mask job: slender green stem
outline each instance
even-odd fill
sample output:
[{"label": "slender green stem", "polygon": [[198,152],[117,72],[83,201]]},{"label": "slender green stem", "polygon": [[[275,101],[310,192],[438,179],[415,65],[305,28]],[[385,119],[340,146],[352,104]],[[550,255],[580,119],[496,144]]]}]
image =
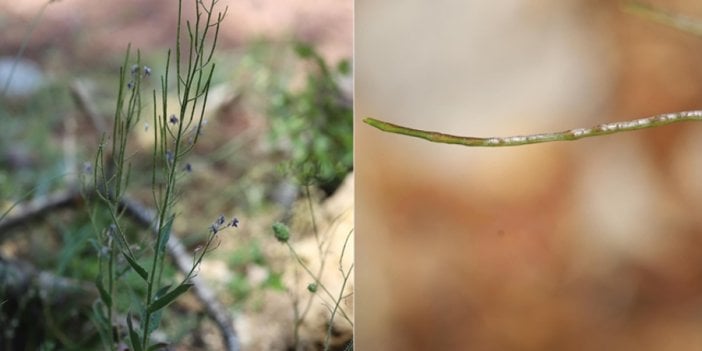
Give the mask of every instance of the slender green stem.
[{"label": "slender green stem", "polygon": [[[130,269],[134,270],[146,281],[143,311],[140,316],[141,324],[141,334],[132,328],[130,314],[127,314],[130,342],[135,349],[148,349],[151,333],[158,327],[159,311],[178,295],[167,295],[174,292],[180,295],[192,285],[186,282],[191,278],[214,239],[216,231],[212,233],[205,250],[181,284],[169,291],[161,286],[167,244],[175,216],[174,207],[180,195],[177,188],[179,165],[192,148],[197,136],[186,142],[185,137],[193,133],[192,122],[197,121],[196,133],[200,131],[214,71],[214,63],[210,61],[223,14],[217,14],[218,22],[212,23],[212,12],[217,0],[210,0],[208,6],[201,0],[194,0],[196,15],[195,29],[186,21],[189,39],[185,47],[181,47],[181,32],[183,24],[182,4],[183,0],[179,0],[175,60],[172,60],[172,50],[168,51],[165,72],[161,77],[161,116],[158,112],[157,91],[152,91],[154,141],[152,177],[153,195],[157,210],[155,219],[157,231],[150,267],[143,267],[132,251],[120,221],[124,210],[121,200],[127,189],[131,169],[127,152],[129,140],[128,135],[139,120],[142,111],[141,94],[141,81],[151,74],[150,68],[141,65],[140,52],[136,53],[136,63],[129,68],[131,47],[128,46],[119,77],[119,86],[111,142],[104,134],[99,144],[95,162],[94,180],[98,195],[105,203],[112,223],[109,236],[110,260],[106,263],[101,259],[101,275],[106,270],[109,275],[107,281],[107,291],[102,295],[109,295],[108,321],[111,326],[119,310],[113,303],[119,277]],[[168,113],[169,72],[172,68],[171,64],[175,65],[176,84],[179,101],[178,111],[172,114]],[[116,253],[123,254],[130,264],[117,274]],[[121,341],[119,334],[113,342],[108,340],[112,348]],[[214,37],[207,34],[210,27],[214,27]],[[207,50],[205,42],[211,42],[212,47]],[[110,146],[105,143],[112,145],[109,156],[105,150]],[[112,335],[112,329],[102,333]],[[102,289],[102,277],[98,285]],[[180,50],[189,50],[185,54]],[[166,299],[160,301],[156,297]]]},{"label": "slender green stem", "polygon": [[365,118],[363,122],[385,132],[399,134],[424,139],[432,142],[448,144],[455,144],[472,147],[489,147],[514,146],[559,141],[569,141],[587,138],[662,126],[685,121],[702,121],[702,110],[693,110],[659,115],[627,121],[606,123],[587,128],[578,128],[563,131],[504,137],[477,137],[459,136],[411,128],[406,127],[372,118]]},{"label": "slender green stem", "polygon": [[[350,239],[353,233],[353,228],[347,235],[342,248],[341,254],[339,258],[339,270],[343,278],[341,287],[340,287],[338,295],[331,313],[330,320],[326,335],[324,341],[324,350],[328,350],[330,346],[330,337],[331,337],[334,324],[333,323],[335,316],[340,307],[343,302],[344,296],[344,292],[350,276],[353,269],[354,264],[352,263],[346,273],[343,268],[343,258]],[[353,328],[353,324],[351,320],[348,321]]]},{"label": "slender green stem", "polygon": [[323,244],[320,239],[319,235],[319,231],[317,227],[315,213],[311,195],[310,190],[310,185],[306,184],[304,187],[306,200],[308,207],[309,211],[314,235],[318,250],[319,257],[323,257]]},{"label": "slender green stem", "polygon": [[[154,160],[165,157],[165,188],[155,197],[158,210],[158,232],[154,248],[154,254],[147,286],[145,306],[150,306],[155,300],[155,293],[160,286],[165,254],[162,249],[167,244],[169,230],[173,220],[173,209],[178,197],[176,188],[178,165],[182,158],[192,149],[192,145],[186,145],[183,138],[190,129],[192,122],[197,119],[197,132],[201,128],[202,120],[215,65],[209,61],[203,62],[204,52],[203,42],[207,40],[207,27],[214,26],[218,27],[220,23],[211,23],[209,15],[202,24],[202,8],[211,13],[217,1],[212,0],[208,6],[200,1],[195,1],[196,18],[194,35],[190,23],[186,21],[189,38],[187,65],[181,66],[181,41],[180,32],[183,20],[181,10],[183,0],[179,1],[178,34],[176,41],[176,65],[177,90],[180,104],[178,114],[171,118],[167,112],[167,77],[162,78],[162,92],[163,116],[158,116],[154,111],[155,137],[158,151],[154,150]],[[142,342],[143,350],[148,346],[149,325],[154,314],[147,309],[144,315]],[[214,232],[207,243],[206,248],[184,280],[183,284],[189,279],[207,251],[214,237]],[[195,116],[197,104],[203,106],[199,116]],[[211,68],[207,76],[204,70],[208,64]],[[170,59],[170,50],[166,67],[167,75]],[[156,180],[156,167],[152,174],[152,180]],[[170,124],[176,125],[172,130]]]},{"label": "slender green stem", "polygon": [[[108,291],[111,297],[115,297],[115,284],[114,280],[115,276],[115,258],[116,254],[115,252],[116,248],[115,241],[111,238],[107,238],[109,251],[108,255]],[[108,308],[108,320],[111,326],[114,322],[114,318],[115,302],[113,301]],[[115,343],[112,343],[110,346],[113,351],[115,348]]]},{"label": "slender green stem", "polygon": [[[292,255],[299,264],[314,281],[317,286],[322,289],[322,290],[331,301],[335,301],[335,297],[321,281],[321,274],[323,270],[323,266],[324,260],[322,260],[322,265],[319,267],[321,268],[317,274],[314,273],[309,266],[305,263],[303,259],[289,242],[285,243]],[[344,318],[350,321],[350,317],[342,310],[339,310]],[[302,315],[301,319],[303,319],[310,307],[307,307],[305,311]]]}]

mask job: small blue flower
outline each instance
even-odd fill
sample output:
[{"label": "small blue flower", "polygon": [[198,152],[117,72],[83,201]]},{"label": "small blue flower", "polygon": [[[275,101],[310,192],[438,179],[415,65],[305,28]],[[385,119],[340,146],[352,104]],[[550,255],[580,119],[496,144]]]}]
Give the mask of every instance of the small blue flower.
[{"label": "small blue flower", "polygon": [[216,225],[218,226],[222,226],[225,222],[226,220],[224,216],[222,215],[220,215],[215,222]]},{"label": "small blue flower", "polygon": [[216,234],[221,230],[227,227],[238,227],[239,220],[237,218],[233,218],[230,222],[227,223],[225,218],[224,215],[220,215],[209,227],[209,229],[212,234]]},{"label": "small blue flower", "polygon": [[143,66],[144,76],[145,77],[149,77],[151,74],[152,73],[152,69],[151,68],[147,66]]},{"label": "small blue flower", "polygon": [[178,119],[175,115],[171,115],[169,119],[169,121],[171,124],[175,124],[178,123]]}]

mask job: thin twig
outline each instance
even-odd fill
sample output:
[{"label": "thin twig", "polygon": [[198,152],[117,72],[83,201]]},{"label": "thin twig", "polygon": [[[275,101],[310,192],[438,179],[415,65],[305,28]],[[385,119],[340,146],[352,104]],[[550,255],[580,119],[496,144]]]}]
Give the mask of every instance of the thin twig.
[{"label": "thin twig", "polygon": [[0,239],[8,233],[12,229],[24,224],[28,224],[32,222],[37,218],[44,216],[50,212],[66,207],[74,207],[83,201],[79,191],[75,190],[60,191],[23,203],[18,204],[12,212],[11,212],[0,221]]},{"label": "thin twig", "polygon": [[514,146],[559,141],[571,141],[585,138],[612,134],[662,126],[687,121],[702,121],[702,110],[695,110],[664,114],[634,120],[606,123],[588,128],[579,128],[556,132],[534,134],[504,137],[475,137],[459,136],[405,127],[371,118],[364,118],[364,122],[382,131],[392,133],[415,137],[438,143],[455,144],[472,147],[489,147]]},{"label": "thin twig", "polygon": [[29,263],[17,260],[8,260],[0,255],[0,279],[3,283],[3,292],[16,296],[21,296],[25,294],[32,288],[36,288],[41,292],[43,297],[51,304],[58,303],[63,303],[66,301],[78,301],[84,306],[89,306],[97,295],[97,291],[94,285],[64,277],[58,276],[50,272],[38,270]]},{"label": "thin twig", "polygon": [[98,135],[104,133],[108,130],[103,119],[85,82],[80,80],[74,80],[70,86],[70,91],[74,101],[79,110],[86,116],[96,130]]}]

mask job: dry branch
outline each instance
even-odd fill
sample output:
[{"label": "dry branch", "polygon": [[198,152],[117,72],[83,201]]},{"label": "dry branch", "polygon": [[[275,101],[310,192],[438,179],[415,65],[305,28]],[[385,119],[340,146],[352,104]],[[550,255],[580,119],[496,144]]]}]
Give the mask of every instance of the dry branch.
[{"label": "dry branch", "polygon": [[16,260],[8,260],[0,256],[0,280],[3,285],[3,292],[9,296],[22,296],[32,289],[37,289],[48,303],[52,304],[56,304],[68,301],[81,301],[88,307],[97,296],[97,291],[94,285],[87,283],[63,277],[58,276],[49,272],[38,270],[28,263]]},{"label": "dry branch", "polygon": [[[30,223],[60,208],[77,207],[85,201],[82,193],[77,190],[68,190],[54,193],[27,203],[18,205],[14,212],[0,221],[0,238],[11,229]],[[197,298],[202,304],[207,314],[217,325],[222,335],[226,349],[230,351],[239,350],[239,339],[234,327],[233,320],[216,298],[215,294],[207,286],[204,281],[195,275],[190,281],[194,284],[193,290]],[[156,235],[158,230],[155,223],[155,211],[130,198],[124,198],[119,205],[131,219],[143,227],[148,228]],[[172,258],[178,270],[184,274],[189,272],[193,262],[193,258],[187,251],[177,236],[171,233],[167,246],[167,251]],[[28,280],[34,275],[33,270],[15,270],[11,272],[20,273]],[[93,190],[85,195],[90,197],[97,196]],[[0,263],[0,273],[7,266]],[[4,276],[0,274],[0,278]]]}]

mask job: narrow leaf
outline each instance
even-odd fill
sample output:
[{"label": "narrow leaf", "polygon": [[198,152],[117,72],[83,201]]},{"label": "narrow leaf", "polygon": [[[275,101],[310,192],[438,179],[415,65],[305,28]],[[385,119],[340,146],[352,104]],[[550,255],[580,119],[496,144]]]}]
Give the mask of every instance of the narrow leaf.
[{"label": "narrow leaf", "polygon": [[140,338],[138,333],[133,327],[132,322],[131,313],[127,313],[127,322],[129,333],[131,343],[134,351],[142,351],[143,349],[141,344],[140,343]]},{"label": "narrow leaf", "polygon": [[93,313],[97,322],[99,322],[102,328],[101,329],[105,328],[103,329],[109,330],[111,327],[106,314],[105,313],[104,308],[104,304],[99,301],[95,301],[95,302],[92,307],[93,309]]},{"label": "narrow leaf", "polygon": [[150,334],[155,331],[159,327],[162,315],[163,310],[160,310],[156,312],[151,314],[151,318],[149,320],[149,324],[146,328],[147,332]]},{"label": "narrow leaf", "polygon": [[173,284],[169,284],[159,289],[154,296],[154,298],[155,300],[160,298],[166,294],[172,285]]},{"label": "narrow leaf", "polygon": [[174,221],[175,215],[171,215],[170,217],[160,231],[160,235],[162,235],[158,249],[159,254],[161,255],[164,253],[167,243],[169,239],[172,226]]},{"label": "narrow leaf", "polygon": [[172,302],[176,299],[181,295],[189,290],[193,285],[192,283],[183,283],[170,292],[166,294],[161,298],[158,299],[151,303],[147,308],[147,313],[153,313],[163,308]]},{"label": "narrow leaf", "polygon": [[108,345],[112,343],[112,327],[110,322],[109,322],[104,310],[105,307],[102,301],[96,300],[92,306],[93,312],[93,317],[90,319],[96,324],[99,335],[104,345]]},{"label": "narrow leaf", "polygon": [[125,257],[129,264],[144,281],[148,281],[148,274],[146,270],[135,260],[131,257],[125,253],[123,251],[123,256]]}]

